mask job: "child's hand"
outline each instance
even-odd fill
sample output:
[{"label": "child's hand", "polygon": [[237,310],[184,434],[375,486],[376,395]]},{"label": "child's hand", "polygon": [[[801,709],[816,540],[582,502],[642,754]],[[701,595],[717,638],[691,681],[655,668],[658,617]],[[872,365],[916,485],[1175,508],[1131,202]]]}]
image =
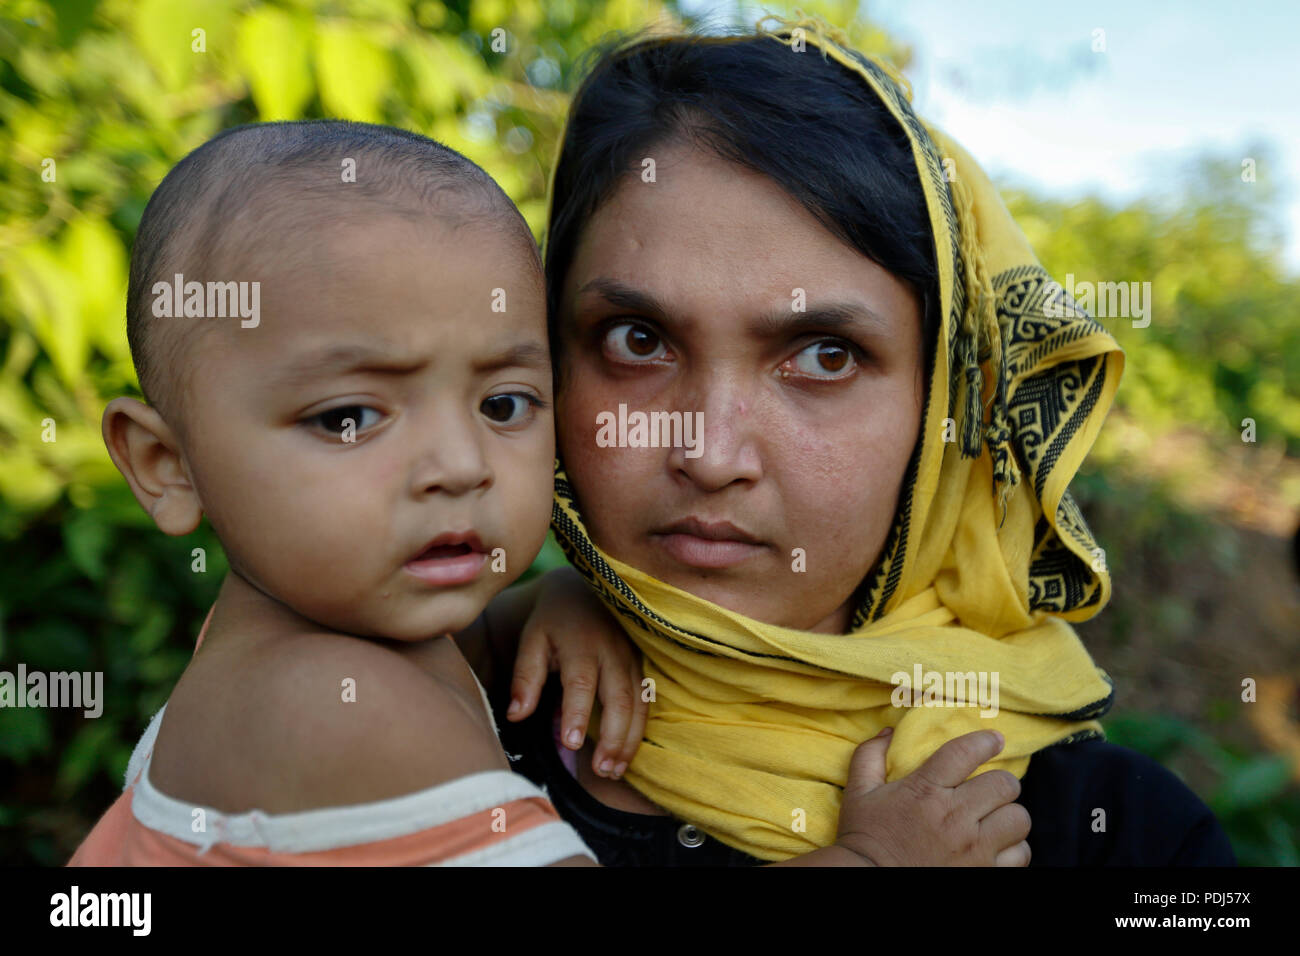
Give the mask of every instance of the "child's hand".
[{"label": "child's hand", "polygon": [[1031,855],[1026,838],[1031,824],[1026,808],[1014,802],[1021,790],[1016,776],[999,769],[966,779],[976,768],[1000,752],[1005,742],[995,731],[977,731],[948,741],[911,775],[885,784],[885,758],[890,736],[878,736],[859,747],[853,757],[840,815],[837,843],[876,865],[935,866],[967,865],[1027,866]]},{"label": "child's hand", "polygon": [[563,689],[561,739],[573,751],[582,748],[596,693],[601,701],[600,737],[592,760],[593,771],[604,777],[620,778],[640,745],[649,709],[641,694],[641,654],[576,571],[567,567],[549,572],[543,579],[533,609],[520,633],[507,720],[520,721],[534,711],[549,671],[559,669]]}]

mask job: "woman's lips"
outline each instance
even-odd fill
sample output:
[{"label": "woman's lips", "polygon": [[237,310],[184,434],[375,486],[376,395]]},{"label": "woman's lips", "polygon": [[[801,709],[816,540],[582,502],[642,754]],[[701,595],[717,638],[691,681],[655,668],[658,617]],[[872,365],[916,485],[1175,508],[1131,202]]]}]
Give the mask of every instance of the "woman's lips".
[{"label": "woman's lips", "polygon": [[738,565],[764,551],[766,546],[743,541],[723,539],[709,539],[682,532],[652,534],[652,538],[673,558],[683,564],[696,568],[717,569]]}]

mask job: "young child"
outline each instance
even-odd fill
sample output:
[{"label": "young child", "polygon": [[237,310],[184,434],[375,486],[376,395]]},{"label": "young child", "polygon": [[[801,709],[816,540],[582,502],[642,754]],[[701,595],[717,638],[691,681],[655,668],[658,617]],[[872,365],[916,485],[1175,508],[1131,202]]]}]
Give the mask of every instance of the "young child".
[{"label": "young child", "polygon": [[[147,206],[133,251],[127,329],[146,404],[121,397],[107,406],[102,426],[109,453],[141,505],[165,534],[190,534],[206,513],[231,565],[200,635],[194,658],[133,752],[122,794],[74,854],[72,865],[589,863],[591,853],[536,786],[509,770],[480,684],[449,634],[471,628],[489,600],[528,567],[543,543],[551,509],[554,443],[543,281],[535,242],[511,201],[479,166],[431,140],[395,129],[334,121],[251,125],[223,133],[189,155],[165,178]],[[614,682],[639,680],[634,661]]]}]

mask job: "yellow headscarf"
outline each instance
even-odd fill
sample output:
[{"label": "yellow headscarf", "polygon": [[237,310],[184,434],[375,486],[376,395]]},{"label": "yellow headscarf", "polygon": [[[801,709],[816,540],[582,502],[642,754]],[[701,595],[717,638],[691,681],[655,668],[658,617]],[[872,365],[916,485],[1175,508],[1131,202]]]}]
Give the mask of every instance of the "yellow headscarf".
[{"label": "yellow headscarf", "polygon": [[[1043,270],[986,175],[959,145],[915,117],[905,82],[887,67],[849,51],[842,37],[819,20],[805,19],[758,31],[788,45],[801,39],[861,77],[909,135],[929,210],[940,275],[941,321],[919,452],[907,473],[893,526],[845,636],[806,632],[761,623],[663,583],[601,551],[589,538],[561,463],[557,462],[553,530],[573,565],[585,575],[643,653],[644,672],[655,684],[644,741],[624,778],[655,803],[720,840],[764,860],[786,859],[833,842],[851,753],[886,725],[895,728],[886,763],[889,781],[911,773],[943,743],[972,730],[997,729],[1007,740],[1003,752],[976,772],[1001,768],[1023,777],[1031,754],[1052,744],[1103,736],[1096,718],[1108,710],[1114,690],[1067,622],[1088,620],[1108,602],[1111,586],[1103,555],[1066,488],[1096,438],[1119,383],[1124,356],[1106,330],[1077,308]],[[977,676],[998,674],[998,713],[983,717],[970,686],[965,706],[952,706],[953,675]],[[915,681],[918,664],[924,679],[911,700],[899,693]],[[947,676],[940,692],[929,674]]]}]

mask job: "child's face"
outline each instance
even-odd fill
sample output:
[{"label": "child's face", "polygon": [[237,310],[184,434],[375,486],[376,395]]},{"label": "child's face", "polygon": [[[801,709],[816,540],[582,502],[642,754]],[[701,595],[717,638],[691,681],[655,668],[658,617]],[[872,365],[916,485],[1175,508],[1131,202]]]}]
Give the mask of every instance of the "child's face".
[{"label": "child's face", "polygon": [[[185,453],[199,497],[237,572],[260,590],[313,621],[352,634],[412,640],[463,628],[473,621],[492,597],[528,567],[544,541],[551,507],[554,442],[544,292],[539,271],[504,231],[472,222],[454,228],[433,220],[417,225],[386,215],[361,224],[325,224],[295,256],[305,267],[278,265],[275,245],[243,255],[245,275],[229,277],[261,281],[261,320],[256,328],[241,328],[239,319],[172,320],[227,324],[190,353]],[[416,560],[439,536],[474,537]],[[345,441],[347,418],[354,420],[355,440]]]}]

